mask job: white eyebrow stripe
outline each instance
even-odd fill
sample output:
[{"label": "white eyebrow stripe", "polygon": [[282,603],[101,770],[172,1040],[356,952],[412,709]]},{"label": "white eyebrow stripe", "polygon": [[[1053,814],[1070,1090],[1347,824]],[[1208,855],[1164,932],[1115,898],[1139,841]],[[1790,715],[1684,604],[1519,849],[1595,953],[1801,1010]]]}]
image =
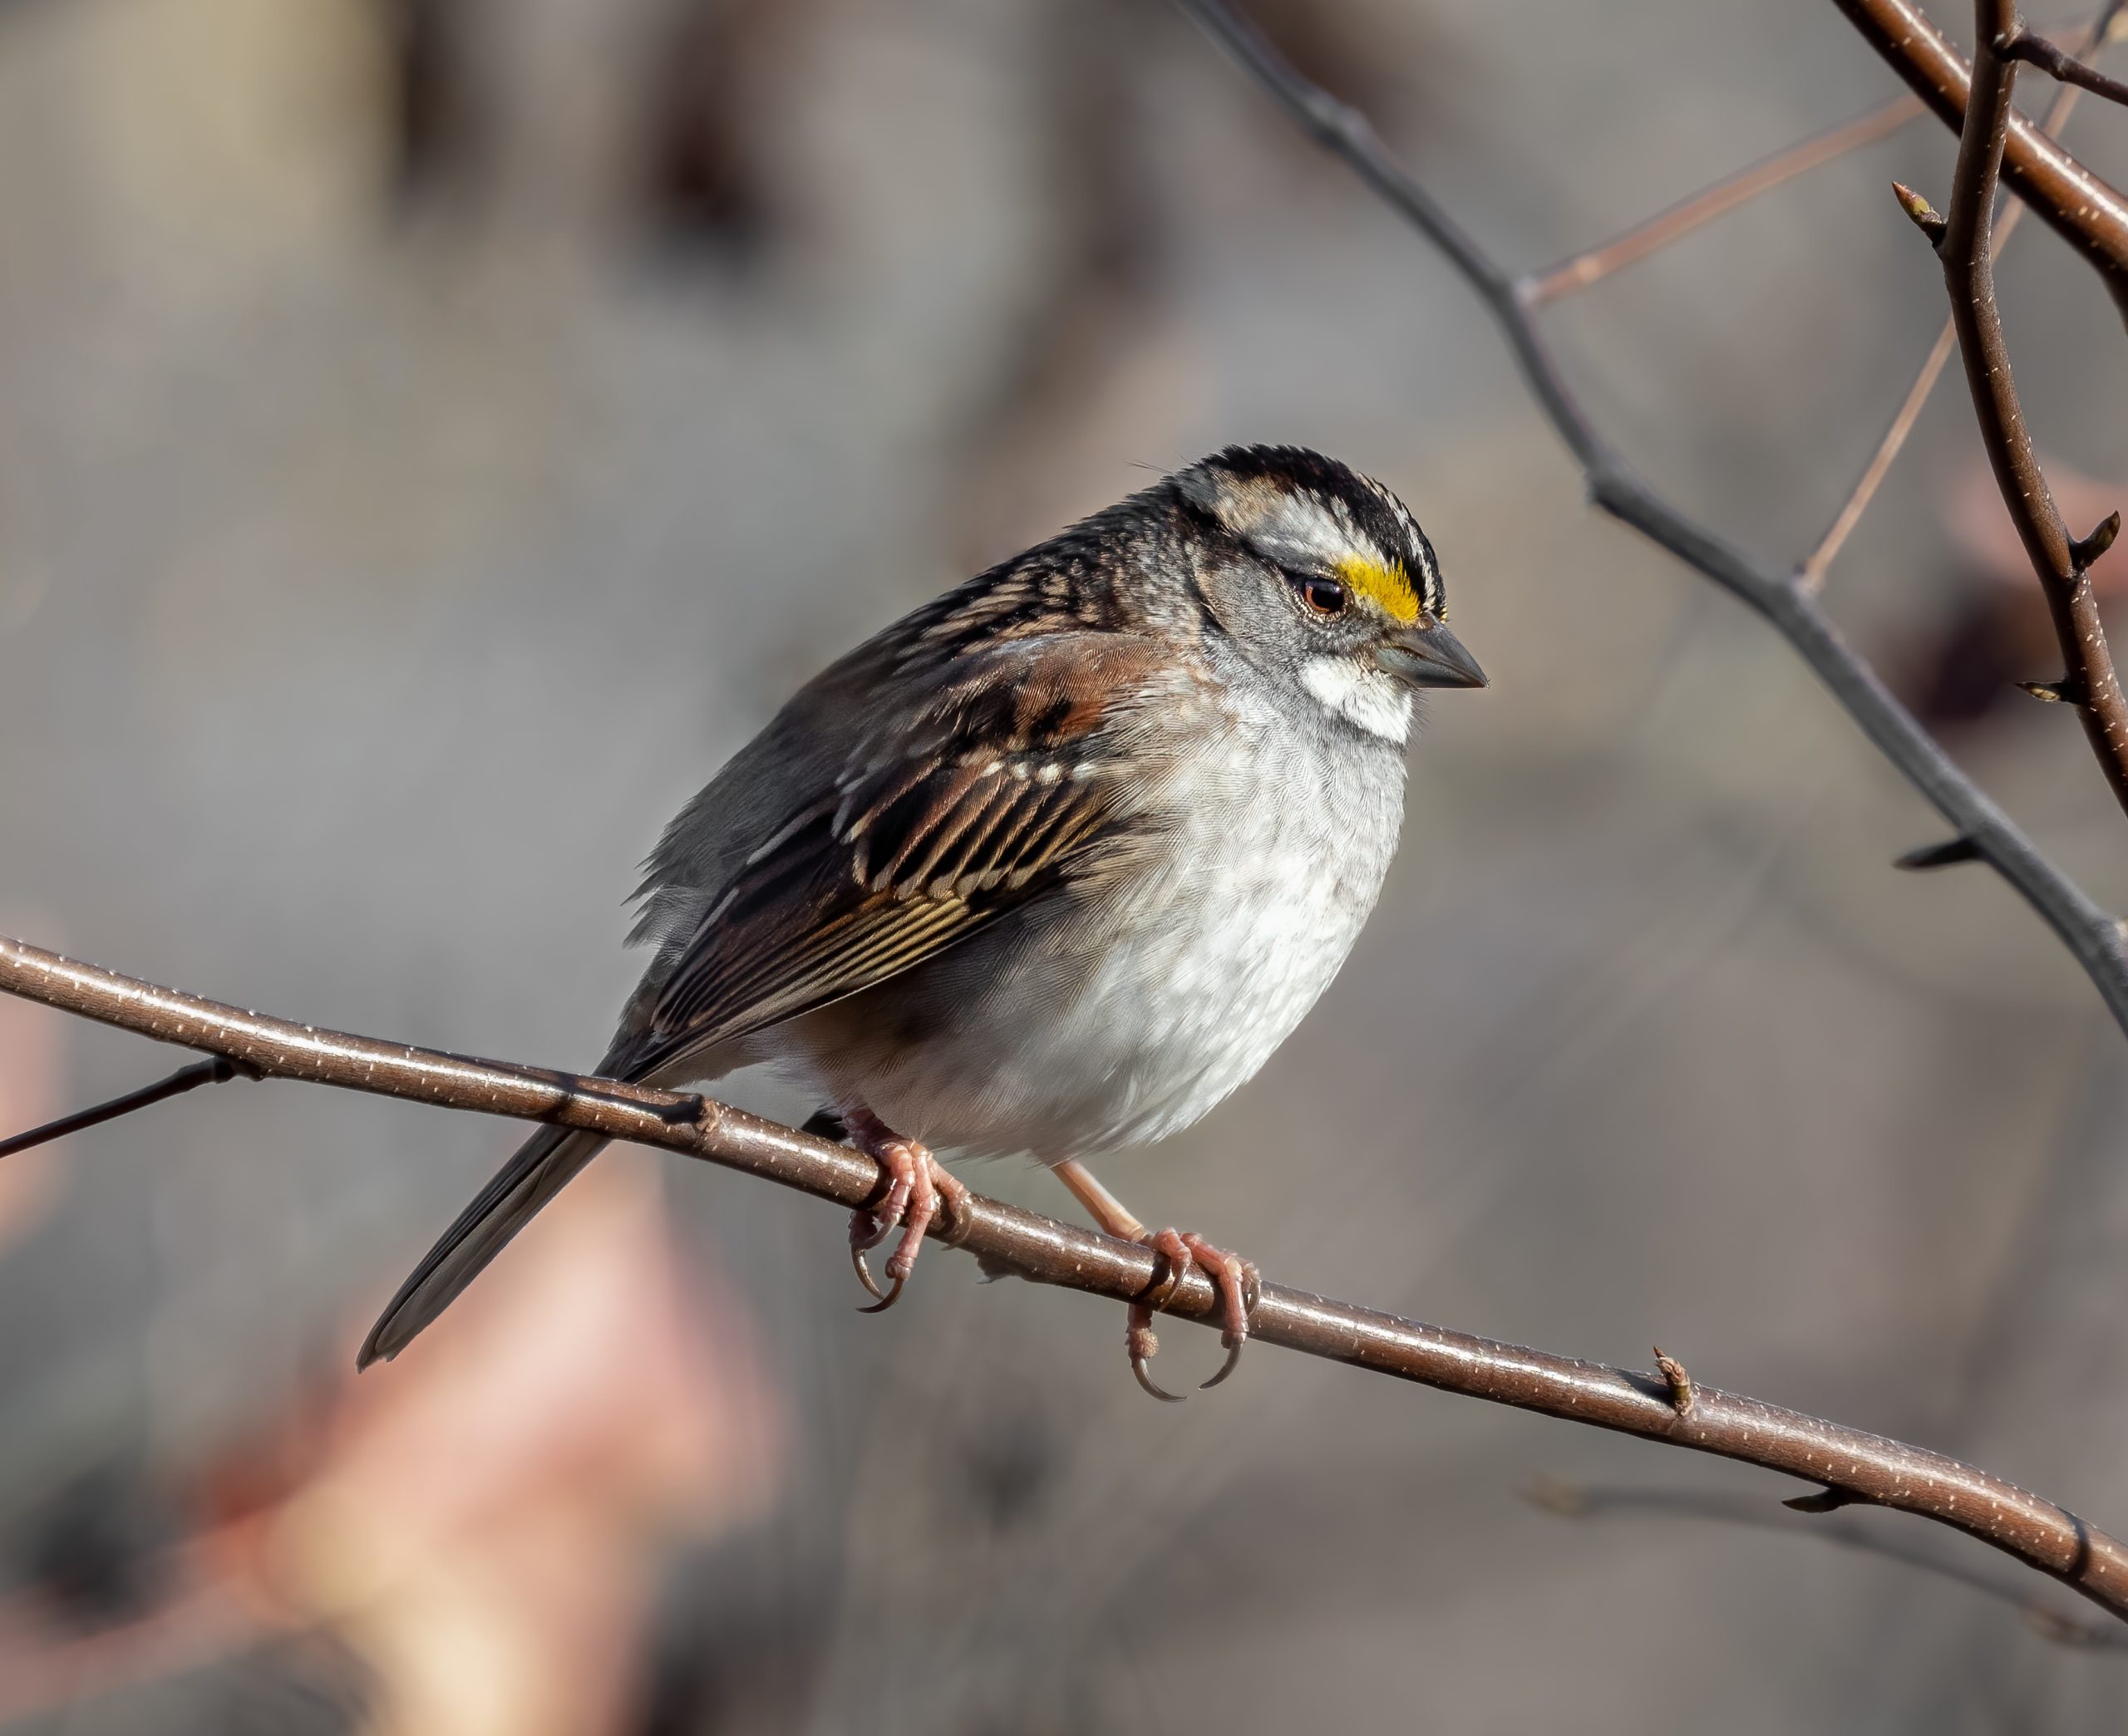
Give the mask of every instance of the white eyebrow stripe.
[{"label": "white eyebrow stripe", "polygon": [[1255,539],[1259,544],[1285,545],[1294,553],[1332,561],[1353,550],[1357,543],[1340,507],[1308,494],[1288,492],[1282,494],[1274,509],[1255,528]]},{"label": "white eyebrow stripe", "polygon": [[1405,503],[1377,479],[1352,472],[1355,480],[1386,509],[1396,527],[1391,547],[1379,547],[1374,534],[1362,530],[1353,503],[1338,496],[1264,478],[1220,479],[1210,497],[1202,501],[1234,535],[1270,561],[1289,567],[1333,567],[1349,559],[1406,570],[1421,609],[1439,618],[1445,608],[1445,584],[1436,557],[1420,525]]}]

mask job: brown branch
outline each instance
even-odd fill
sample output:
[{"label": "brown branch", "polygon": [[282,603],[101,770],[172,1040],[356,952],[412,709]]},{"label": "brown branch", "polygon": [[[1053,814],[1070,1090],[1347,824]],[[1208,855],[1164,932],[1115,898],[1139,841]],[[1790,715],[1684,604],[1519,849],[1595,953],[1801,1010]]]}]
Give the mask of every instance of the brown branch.
[{"label": "brown branch", "polygon": [[[1993,1546],[2128,1620],[2128,1547],[2055,1504],[1948,1457],[1694,1382],[1689,1413],[1681,1414],[1672,1381],[1436,1327],[1266,1282],[1253,1322],[1258,1340],[1468,1396],[1756,1465],[1825,1485],[1848,1497],[1926,1517]],[[0,937],[0,991],[151,1038],[220,1055],[262,1075],[359,1090],[444,1108],[561,1124],[672,1151],[774,1181],[848,1208],[868,1202],[880,1181],[875,1164],[857,1153],[698,1096],[448,1054],[301,1025],[126,977]],[[987,1268],[1124,1302],[1144,1296],[1157,1277],[1157,1257],[1148,1249],[977,1196],[946,1240],[972,1252]],[[1216,1325],[1217,1301],[1210,1282],[1195,1269],[1162,1306],[1171,1314]]]},{"label": "brown branch", "polygon": [[1785,1520],[1760,1501],[1723,1493],[1592,1487],[1540,1474],[1520,1491],[1530,1505],[1563,1517],[1580,1519],[1615,1517],[1702,1519],[1828,1542],[1839,1547],[1878,1556],[1963,1585],[2015,1609],[2037,1632],[2051,1641],[2072,1648],[2116,1654],[2128,1651],[2128,1633],[2116,1624],[2078,1620],[2032,1597],[2022,1589],[2025,1583],[1945,1559],[1848,1519],[1806,1524]]},{"label": "brown branch", "polygon": [[[1976,0],[1978,49],[1948,208],[1933,241],[1941,260],[1958,343],[1983,440],[2004,501],[2046,598],[2068,672],[2060,682],[2045,684],[2053,696],[2075,705],[2095,755],[2124,810],[2128,810],[2128,708],[2112,663],[2086,565],[2100,534],[2080,545],[2066,527],[2037,457],[2016,388],[1995,290],[1991,219],[2011,125],[2016,65],[2006,48],[2021,36],[2015,0]],[[1918,217],[1914,196],[1902,193],[1911,215]]]},{"label": "brown branch", "polygon": [[[1837,514],[1800,569],[1803,584],[1814,592],[1822,588],[1829,568],[1868,509],[1904,445],[1956,347],[1956,327],[1948,317],[1890,424]],[[2090,25],[2079,52],[2086,55],[2104,43],[2126,0],[2110,0]],[[2040,127],[2050,137],[2059,133],[2075,109],[2078,91],[2072,86],[2059,91]],[[2021,201],[2009,204],[1995,223],[1993,242],[1999,258],[2029,207]]]},{"label": "brown branch", "polygon": [[2077,86],[2117,103],[2128,103],[2128,84],[2099,72],[2042,35],[2022,32],[1999,49],[2006,57],[2031,63],[2064,84]]},{"label": "brown branch", "polygon": [[1709,184],[1598,246],[1579,253],[1531,277],[1525,291],[1526,303],[1536,307],[1567,297],[1667,246],[1690,232],[1799,175],[1889,135],[1924,111],[1919,98],[1909,95],[1894,99],[1846,122],[1822,131]]},{"label": "brown branch", "polygon": [[2047,924],[2089,976],[2118,1024],[2128,1030],[2128,943],[2120,923],[2062,873],[1965,774],[1888,690],[1874,669],[1845,643],[1796,573],[1761,562],[1686,514],[1636,475],[1581,410],[1531,314],[1527,286],[1487,254],[1390,153],[1364,116],[1301,76],[1255,28],[1221,0],[1179,0],[1313,139],[1341,158],[1372,190],[1442,253],[1477,294],[1501,330],[1534,400],[1582,469],[1593,504],[1641,533],[1761,615],[1776,628],[1881,753]]},{"label": "brown branch", "polygon": [[[2024,118],[2009,115],[2000,172],[2008,185],[2080,253],[2100,274],[2125,317],[2128,317],[2128,197],[2095,175]],[[1972,68],[1912,0],[1833,0],[1873,47],[1954,132],[1963,128]]]}]

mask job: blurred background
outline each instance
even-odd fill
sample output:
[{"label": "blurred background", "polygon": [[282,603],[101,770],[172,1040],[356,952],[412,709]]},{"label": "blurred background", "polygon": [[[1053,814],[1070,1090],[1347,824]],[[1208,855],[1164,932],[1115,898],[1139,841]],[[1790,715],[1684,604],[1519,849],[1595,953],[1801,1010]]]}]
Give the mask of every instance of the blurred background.
[{"label": "blurred background", "polygon": [[[1307,441],[1385,478],[1428,525],[1490,691],[1438,702],[1414,754],[1406,848],[1342,979],[1259,1079],[1190,1135],[1103,1171],[1143,1217],[1199,1227],[1287,1281],[1551,1349],[1646,1367],[1657,1341],[1703,1379],[1970,1457],[2116,1528],[2128,1520],[2128,1093],[2119,1037],[2067,956],[1990,873],[1890,871],[1943,830],[1765,630],[1704,582],[1597,516],[1465,290],[1156,0],[0,0],[0,930],[245,1006],[411,1042],[559,1065],[594,1058],[636,971],[621,901],[664,819],[816,667],[944,585],[1229,440]],[[353,1378],[360,1330],[517,1129],[349,1094],[234,1083],[10,1162],[0,1185],[0,1728],[31,1732],[568,1733],[1704,1730],[2112,1730],[2128,1656],[2066,1647],[1968,1584],[1813,1537],[1778,1479],[1258,1349],[1218,1394],[1156,1406],[1127,1377],[1116,1308],[1002,1283],[938,1251],[892,1315],[862,1320],[833,1210],[669,1157],[613,1152],[406,1358]],[[1452,210],[1511,264],[1553,261],[1898,88],[1831,7],[1747,0],[1283,0],[1255,13],[1303,67],[1370,109]],[[1894,174],[1942,199],[1953,143],[1926,120],[1788,184],[1547,315],[1591,407],[1658,485],[1767,557],[1800,560],[1845,497],[1942,320],[1940,277],[1884,191]],[[1829,582],[1833,613],[1986,786],[2105,902],[2128,906],[2121,823],[2071,718],[2007,689],[2059,667],[1994,502],[1955,371]],[[2002,272],[2020,383],[2081,530],[2128,483],[2127,341],[2092,276],[2032,224]],[[158,1077],[169,1050],[0,1001],[0,1132]],[[1651,1512],[1569,1519],[1525,1497],[1540,1478],[1741,1502],[1762,1527]],[[2047,1601],[1975,1546],[1868,1513],[1857,1525]],[[2128,176],[2128,116],[2089,102],[2071,140],[2102,172]],[[1044,1211],[1069,1206],[1047,1176],[994,1167],[970,1179]],[[1211,1335],[1170,1330],[1169,1383],[1215,1365]],[[742,1078],[737,1101],[787,1118],[811,1108]]]}]

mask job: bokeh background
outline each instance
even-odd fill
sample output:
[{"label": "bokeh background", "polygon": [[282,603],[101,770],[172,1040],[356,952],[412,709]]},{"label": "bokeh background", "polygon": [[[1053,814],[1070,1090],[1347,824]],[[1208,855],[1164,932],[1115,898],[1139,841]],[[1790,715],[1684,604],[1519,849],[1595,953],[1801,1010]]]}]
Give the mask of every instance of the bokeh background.
[{"label": "bokeh background", "polygon": [[[1142,1217],[1203,1228],[1288,1281],[1549,1348],[1643,1366],[1658,1341],[1705,1379],[1968,1455],[2117,1527],[2128,1519],[2128,1091],[2118,1036],[2066,957],[1991,875],[1890,871],[1941,829],[1757,622],[1628,533],[1598,518],[1462,286],[1155,0],[5,0],[0,6],[0,929],[247,1006],[416,1043],[566,1065],[596,1056],[634,973],[621,900],[664,818],[815,667],[931,593],[1207,449],[1240,438],[1314,443],[1390,480],[1429,526],[1491,691],[1437,701],[1414,755],[1406,844],[1381,908],[1334,991],[1256,1083],[1195,1132],[1107,1174]],[[860,1320],[833,1211],[648,1153],[613,1153],[408,1356],[354,1379],[361,1327],[516,1136],[509,1125],[282,1084],[233,1084],[15,1160],[0,1173],[0,1709],[8,1731],[495,1733],[1732,1730],[2116,1729],[2128,1656],[2067,1648],[1968,1584],[1813,1537],[1779,1480],[1259,1350],[1216,1395],[1156,1407],[1126,1377],[1118,1310],[977,1276],[940,1251],[894,1314]],[[1304,67],[1370,108],[1453,210],[1511,263],[1541,265],[1897,88],[1823,0],[1283,0],[1256,13]],[[1948,189],[1953,141],[1932,120],[1797,180],[1551,314],[1574,381],[1657,482],[1756,550],[1798,559],[1835,510],[1938,326],[1941,283],[1884,184]],[[2128,904],[2120,821],[2069,716],[2003,693],[2057,667],[2002,532],[1954,377],[1830,582],[1835,614],[1995,795],[2114,908]],[[2041,439],[2099,517],[2128,473],[2122,331],[2096,283],[2036,224],[2004,268],[2013,347]],[[167,1050],[0,1002],[0,1129],[156,1077]],[[1744,1502],[1765,1527],[1648,1512],[1574,1521],[1526,1498],[1543,1478]],[[2088,103],[2071,136],[2101,169],[2128,173],[2128,119]],[[1877,1535],[2015,1585],[1981,1550],[1866,1513]],[[1047,1177],[997,1168],[977,1185],[1058,1211]],[[1209,1335],[1174,1330],[1164,1378],[1212,1367]],[[742,1078],[739,1101],[786,1117],[810,1109]]]}]

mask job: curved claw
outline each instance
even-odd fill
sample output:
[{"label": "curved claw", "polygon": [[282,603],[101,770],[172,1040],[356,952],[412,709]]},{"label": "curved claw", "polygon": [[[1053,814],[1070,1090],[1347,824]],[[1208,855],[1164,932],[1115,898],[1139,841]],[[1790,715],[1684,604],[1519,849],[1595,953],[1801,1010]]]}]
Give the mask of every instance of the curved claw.
[{"label": "curved claw", "polygon": [[1151,1325],[1155,1311],[1170,1306],[1194,1266],[1211,1281],[1219,1303],[1215,1313],[1226,1355],[1223,1365],[1199,1389],[1218,1387],[1234,1374],[1250,1334],[1250,1320],[1260,1301],[1260,1281],[1254,1264],[1214,1247],[1201,1235],[1167,1228],[1150,1232],[1074,1159],[1057,1165],[1058,1176],[1111,1234],[1150,1248],[1155,1260],[1145,1286],[1130,1300],[1126,1347],[1135,1379],[1150,1397],[1175,1403],[1182,1396],[1166,1391],[1151,1378],[1148,1365],[1158,1345]]},{"label": "curved claw", "polygon": [[868,1244],[861,1244],[853,1239],[850,1251],[854,1270],[861,1284],[884,1307],[888,1301],[888,1293],[881,1291],[870,1274],[865,1257]]},{"label": "curved claw", "polygon": [[[938,1210],[942,1194],[957,1207],[965,1207],[967,1188],[944,1173],[926,1148],[894,1134],[860,1104],[856,1104],[842,1118],[856,1145],[879,1164],[884,1190],[876,1203],[858,1207],[852,1214],[850,1235],[854,1268],[874,1302],[858,1311],[869,1314],[884,1311],[896,1301],[915,1262],[925,1231]],[[864,1252],[879,1245],[899,1226],[904,1233],[885,1269],[890,1288],[883,1292],[870,1275]]]},{"label": "curved claw", "polygon": [[1218,1386],[1231,1375],[1238,1365],[1247,1341],[1245,1337],[1225,1339],[1226,1358],[1221,1368],[1210,1378],[1200,1384],[1199,1390],[1205,1390]]},{"label": "curved claw", "polygon": [[905,1281],[905,1275],[893,1276],[889,1290],[883,1294],[872,1285],[860,1254],[857,1257],[860,1276],[865,1279],[868,1287],[879,1300],[869,1306],[860,1306],[857,1311],[868,1315],[878,1314],[894,1306],[902,1293]]},{"label": "curved claw", "polygon": [[1126,1317],[1126,1349],[1133,1375],[1142,1389],[1153,1398],[1167,1403],[1184,1402],[1185,1396],[1168,1392],[1150,1377],[1149,1359],[1158,1350],[1158,1340],[1151,1327],[1152,1310],[1142,1302],[1131,1305]]},{"label": "curved claw", "polygon": [[1130,1367],[1138,1384],[1150,1396],[1164,1402],[1175,1403],[1185,1402],[1185,1395],[1173,1394],[1159,1386],[1150,1376],[1145,1358],[1135,1353],[1130,1358]]}]

